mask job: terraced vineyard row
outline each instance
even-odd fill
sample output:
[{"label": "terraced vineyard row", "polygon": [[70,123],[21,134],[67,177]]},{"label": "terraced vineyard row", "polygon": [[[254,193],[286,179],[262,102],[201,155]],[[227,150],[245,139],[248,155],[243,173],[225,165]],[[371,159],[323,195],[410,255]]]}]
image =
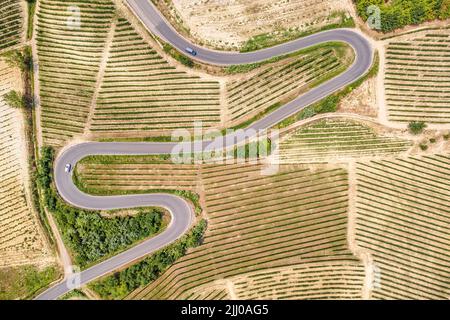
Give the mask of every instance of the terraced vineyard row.
[{"label": "terraced vineyard row", "polygon": [[330,74],[338,70],[342,69],[345,64],[345,55],[341,55],[337,53],[336,49],[330,48],[321,48],[306,54],[286,60],[283,64],[265,68],[256,74],[252,74],[242,79],[231,81],[227,84],[227,94],[228,120],[232,125],[236,125],[244,118],[254,116],[270,107],[272,105],[289,97],[295,97],[307,89],[310,83],[324,79]]},{"label": "terraced vineyard row", "polygon": [[445,124],[450,123],[450,97],[449,93],[450,85],[450,31],[435,31],[422,36],[418,35],[413,36],[408,40],[398,41],[392,40],[387,49],[387,60],[385,82],[388,107],[388,116],[390,120],[399,122],[424,121],[428,123]]},{"label": "terraced vineyard row", "polygon": [[181,128],[192,129],[195,121],[202,121],[204,127],[220,127],[221,113],[219,98],[220,94],[219,82],[191,75],[172,66],[152,49],[134,30],[127,20],[120,19],[116,29],[105,74],[96,107],[91,130],[98,135],[108,135],[157,133],[163,135],[170,135],[172,130]]},{"label": "terraced vineyard row", "polygon": [[285,140],[280,143],[279,159],[281,163],[327,162],[331,159],[346,159],[358,157],[396,154],[407,150],[411,143],[409,141],[388,137],[378,135],[373,129],[361,123],[348,120],[329,119],[319,121],[297,130]]},{"label": "terraced vineyard row", "polygon": [[356,241],[360,247],[372,253],[380,282],[374,289],[372,296],[379,299],[448,299],[450,295],[450,237],[450,193],[449,189],[450,159],[449,155],[437,155],[420,157],[402,158],[390,160],[363,162],[357,164],[357,210]]},{"label": "terraced vineyard row", "polygon": [[309,263],[297,266],[259,271],[253,273],[232,278],[234,291],[237,298],[241,300],[270,299],[280,300],[287,299],[360,299],[365,275],[364,267],[356,262],[347,262],[333,261],[335,262],[317,263]]},{"label": "terraced vineyard row", "polygon": [[355,259],[346,247],[347,174],[341,169],[318,170],[315,174],[306,168],[297,166],[283,167],[279,174],[269,177],[260,175],[261,165],[233,165],[219,166],[213,165],[202,167],[201,175],[205,191],[206,210],[209,217],[209,227],[202,246],[195,249],[176,263],[156,281],[147,287],[139,289],[128,298],[137,299],[182,298],[192,297],[192,290],[216,280],[226,279],[237,275],[262,269],[296,264],[325,263],[336,261],[356,263]]},{"label": "terraced vineyard row", "polygon": [[23,20],[24,15],[23,8],[22,3],[21,5],[22,0],[0,0],[0,52],[8,48],[16,45],[20,43],[22,39],[23,35]]},{"label": "terraced vineyard row", "polygon": [[23,142],[21,120],[22,116],[21,112],[8,106],[3,100],[2,96],[20,83],[20,74],[15,72],[0,61],[0,182],[0,267],[13,266],[27,264],[45,264],[50,257],[49,248],[45,241],[36,217],[32,211],[28,208],[23,177],[26,171],[25,147]]},{"label": "terraced vineyard row", "polygon": [[[59,0],[42,0],[37,15],[37,36],[40,72],[42,119],[42,131],[45,144],[60,146],[74,135],[83,133],[93,97],[98,71],[107,36],[115,10],[113,4],[108,0],[85,1],[79,0],[70,2]],[[79,26],[74,18],[74,11],[71,11],[71,7],[79,7],[81,20]]]},{"label": "terraced vineyard row", "polygon": [[[110,194],[116,192],[140,192],[153,189],[173,189],[178,182],[181,188],[202,194],[209,225],[203,244],[178,261],[153,284],[137,290],[129,298],[143,299],[168,298],[225,298],[229,291],[218,282],[226,279],[231,281],[243,273],[256,272],[269,268],[295,265],[302,274],[315,265],[323,266],[322,275],[334,265],[338,265],[339,274],[348,276],[338,280],[331,272],[326,283],[320,287],[315,278],[309,281],[300,274],[296,294],[301,295],[301,286],[321,297],[328,297],[331,284],[343,289],[347,287],[350,296],[361,290],[361,265],[347,248],[347,173],[341,168],[323,168],[314,172],[303,166],[282,166],[279,174],[272,176],[261,176],[262,165],[237,164],[233,165],[203,165],[199,167],[169,164],[169,160],[156,160],[151,156],[137,157],[105,157],[89,158],[77,168],[77,176],[86,191],[101,194]],[[284,292],[281,283],[280,289],[273,292],[274,297]],[[263,287],[252,292],[257,296]]]},{"label": "terraced vineyard row", "polygon": [[[159,160],[146,156],[135,156],[131,157],[109,157],[87,158],[76,166],[79,174],[79,185],[86,191],[92,193],[104,193],[137,191],[161,189],[170,190],[186,190],[191,191],[195,190],[198,171],[198,167],[194,165],[174,165],[169,161]],[[100,158],[107,159],[104,163]]]}]

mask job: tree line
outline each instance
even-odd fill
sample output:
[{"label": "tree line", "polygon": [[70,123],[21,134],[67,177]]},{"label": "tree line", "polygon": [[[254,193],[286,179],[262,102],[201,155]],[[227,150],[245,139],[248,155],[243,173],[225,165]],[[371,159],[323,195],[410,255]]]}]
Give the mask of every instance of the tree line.
[{"label": "tree line", "polygon": [[381,18],[381,31],[386,33],[409,25],[417,25],[427,21],[438,19],[445,19],[450,18],[450,0],[394,0],[390,1],[380,0],[354,0],[359,15],[366,21],[373,12],[369,12],[368,9],[370,6],[374,5],[380,8]]}]

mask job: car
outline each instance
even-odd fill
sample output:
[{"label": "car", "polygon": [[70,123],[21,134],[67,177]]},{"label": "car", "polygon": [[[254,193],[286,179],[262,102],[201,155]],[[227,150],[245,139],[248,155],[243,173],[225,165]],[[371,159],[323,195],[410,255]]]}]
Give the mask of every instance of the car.
[{"label": "car", "polygon": [[188,46],[185,50],[186,52],[194,56],[198,55],[197,54],[197,52],[193,49],[189,47]]},{"label": "car", "polygon": [[70,173],[72,167],[71,164],[66,164],[65,167],[65,171],[66,173]]}]

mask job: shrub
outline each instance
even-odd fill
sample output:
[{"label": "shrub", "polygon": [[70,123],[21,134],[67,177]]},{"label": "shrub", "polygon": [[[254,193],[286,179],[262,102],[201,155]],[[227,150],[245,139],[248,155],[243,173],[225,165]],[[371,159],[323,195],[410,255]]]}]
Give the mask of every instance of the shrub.
[{"label": "shrub", "polygon": [[423,132],[423,131],[427,126],[424,122],[420,121],[414,121],[409,123],[408,128],[411,133],[415,135],[417,135]]},{"label": "shrub", "polygon": [[26,104],[26,100],[24,96],[16,91],[14,90],[13,90],[3,95],[4,100],[10,107],[20,109],[25,108]]},{"label": "shrub", "polygon": [[419,146],[422,151],[424,151],[428,150],[428,145],[424,143],[421,143]]}]

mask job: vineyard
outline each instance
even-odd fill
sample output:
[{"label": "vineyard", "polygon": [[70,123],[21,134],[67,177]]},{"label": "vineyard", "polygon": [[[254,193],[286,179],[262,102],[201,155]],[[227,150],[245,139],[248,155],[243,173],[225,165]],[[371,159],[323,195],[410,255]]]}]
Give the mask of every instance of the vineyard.
[{"label": "vineyard", "polygon": [[131,25],[125,19],[120,19],[116,27],[102,86],[99,94],[91,128],[92,132],[99,136],[108,136],[124,134],[135,135],[156,133],[170,136],[172,130],[181,128],[192,129],[195,121],[201,121],[204,127],[220,127],[221,117],[219,82],[188,74],[170,65],[138,35]]},{"label": "vineyard", "polygon": [[23,18],[24,14],[23,9],[24,8],[21,2],[23,0],[0,0],[0,52],[8,48],[16,45],[20,43],[23,36]]},{"label": "vineyard", "polygon": [[385,78],[386,96],[388,108],[388,120],[399,122],[422,121],[434,124],[450,124],[450,97],[449,93],[450,73],[449,60],[450,46],[450,31],[437,30],[432,33],[412,36],[405,40],[394,40],[389,43],[386,54],[386,73]]},{"label": "vineyard", "polygon": [[378,135],[374,129],[356,121],[327,119],[329,120],[320,120],[312,124],[301,128],[297,130],[280,143],[280,147],[279,158],[281,163],[327,162],[333,159],[345,161],[352,158],[387,155],[397,154],[407,150],[411,143],[405,140],[384,136]]},{"label": "vineyard", "polygon": [[339,12],[348,12],[349,6],[345,1],[333,0],[293,0],[289,1],[281,0],[255,0],[251,2],[241,0],[224,2],[219,0],[208,1],[204,0],[197,1],[183,0],[176,0],[171,3],[160,0],[155,2],[162,8],[168,6],[169,18],[175,25],[180,25],[182,30],[188,30],[189,34],[200,43],[218,48],[235,49],[241,48],[248,39],[262,37],[283,37],[300,34],[321,28],[327,25],[342,23],[341,16],[334,13]]},{"label": "vineyard", "polygon": [[[148,157],[138,157],[136,162],[131,165],[125,156],[120,163],[120,157],[102,157],[98,159],[91,159],[78,168],[78,176],[86,190],[100,194],[119,192],[140,192],[147,189],[174,189],[173,182],[181,181],[181,189],[194,190],[204,197],[204,209],[208,216],[208,229],[202,246],[194,249],[186,256],[178,261],[153,284],[135,291],[129,298],[192,298],[198,287],[208,285],[212,282],[264,269],[295,265],[299,285],[316,287],[317,296],[328,297],[330,284],[334,281],[336,286],[353,288],[362,286],[361,267],[357,260],[347,248],[346,240],[347,198],[347,174],[343,169],[330,167],[313,172],[303,166],[283,166],[279,174],[272,176],[260,175],[261,165],[236,164],[232,165],[202,165],[195,174],[194,168],[168,164],[168,161],[156,162]],[[317,279],[310,279],[302,272],[311,265],[322,265],[324,274],[331,265],[349,265],[354,267],[342,267],[342,273],[349,277],[339,280],[330,276],[329,281],[322,287],[318,286]],[[224,297],[223,289],[210,290],[211,297]],[[101,175],[95,174],[99,169],[104,170],[108,167]],[[260,200],[256,203],[252,200],[256,198]],[[138,173],[131,177],[130,172]]]},{"label": "vineyard", "polygon": [[0,148],[1,152],[0,161],[0,256],[0,268],[29,264],[36,264],[43,265],[47,264],[52,260],[48,245],[45,240],[41,230],[36,215],[29,209],[25,191],[24,178],[26,171],[25,147],[22,134],[23,130],[21,122],[22,116],[21,111],[11,108],[2,100],[2,96],[20,83],[20,74],[15,72],[0,60]]},{"label": "vineyard", "polygon": [[[73,12],[66,1],[56,0],[42,0],[37,15],[37,38],[39,61],[41,91],[40,93],[42,113],[42,133],[45,143],[54,146],[60,146],[74,135],[83,133],[89,115],[90,107],[94,94],[99,67],[115,8],[109,0],[99,0],[94,3],[83,1],[75,1],[71,2]],[[71,19],[77,6],[80,11],[80,23]]]},{"label": "vineyard", "polygon": [[107,0],[102,0],[95,6],[81,1],[72,3],[79,8],[80,20],[76,28],[67,3],[57,0],[44,0],[39,7],[37,23],[40,72],[42,133],[45,143],[59,148],[69,140],[86,134],[95,139],[129,138],[170,136],[174,129],[185,129],[192,130],[195,124],[201,122],[204,128],[220,128],[237,125],[294,98],[311,87],[344,70],[354,58],[348,47],[342,44],[327,44],[295,54],[278,62],[266,64],[249,73],[218,77],[208,76],[173,65],[166,60],[160,50],[143,38],[125,18],[116,17],[114,5]]},{"label": "vineyard", "polygon": [[196,190],[196,183],[198,172],[198,168],[194,165],[174,165],[169,160],[157,159],[148,156],[116,157],[107,156],[103,157],[96,156],[87,158],[80,162],[77,166],[76,170],[79,174],[78,179],[78,185],[86,192],[98,194],[115,193],[126,193],[132,191],[139,192],[162,189],[163,190],[181,190],[192,191]]},{"label": "vineyard", "polygon": [[202,170],[206,207],[209,218],[209,224],[203,245],[197,248],[170,268],[166,273],[151,285],[136,291],[128,298],[139,299],[187,298],[187,291],[215,280],[223,279],[263,269],[299,264],[306,266],[310,263],[329,263],[333,261],[358,262],[348,249],[346,242],[347,176],[345,171],[339,168],[319,170],[313,174],[306,168],[294,166],[283,168],[279,174],[268,177],[260,176],[261,166],[235,165],[227,166],[205,166]]},{"label": "vineyard", "polygon": [[361,162],[357,164],[357,202],[356,240],[359,246],[372,254],[374,264],[379,272],[377,277],[379,281],[372,293],[372,298],[383,299],[447,299],[450,295],[450,266],[450,240],[448,236],[450,229],[450,196],[448,178],[450,174],[450,158],[446,155],[400,158],[391,160],[373,161],[367,163]]},{"label": "vineyard", "polygon": [[284,60],[282,65],[276,65],[263,68],[255,74],[251,74],[239,79],[227,82],[227,119],[232,125],[236,125],[243,119],[250,118],[266,110],[280,102],[289,100],[296,97],[309,89],[312,84],[319,82],[327,77],[345,69],[351,59],[351,55],[344,45],[334,44],[312,50],[308,53],[295,57]]}]

